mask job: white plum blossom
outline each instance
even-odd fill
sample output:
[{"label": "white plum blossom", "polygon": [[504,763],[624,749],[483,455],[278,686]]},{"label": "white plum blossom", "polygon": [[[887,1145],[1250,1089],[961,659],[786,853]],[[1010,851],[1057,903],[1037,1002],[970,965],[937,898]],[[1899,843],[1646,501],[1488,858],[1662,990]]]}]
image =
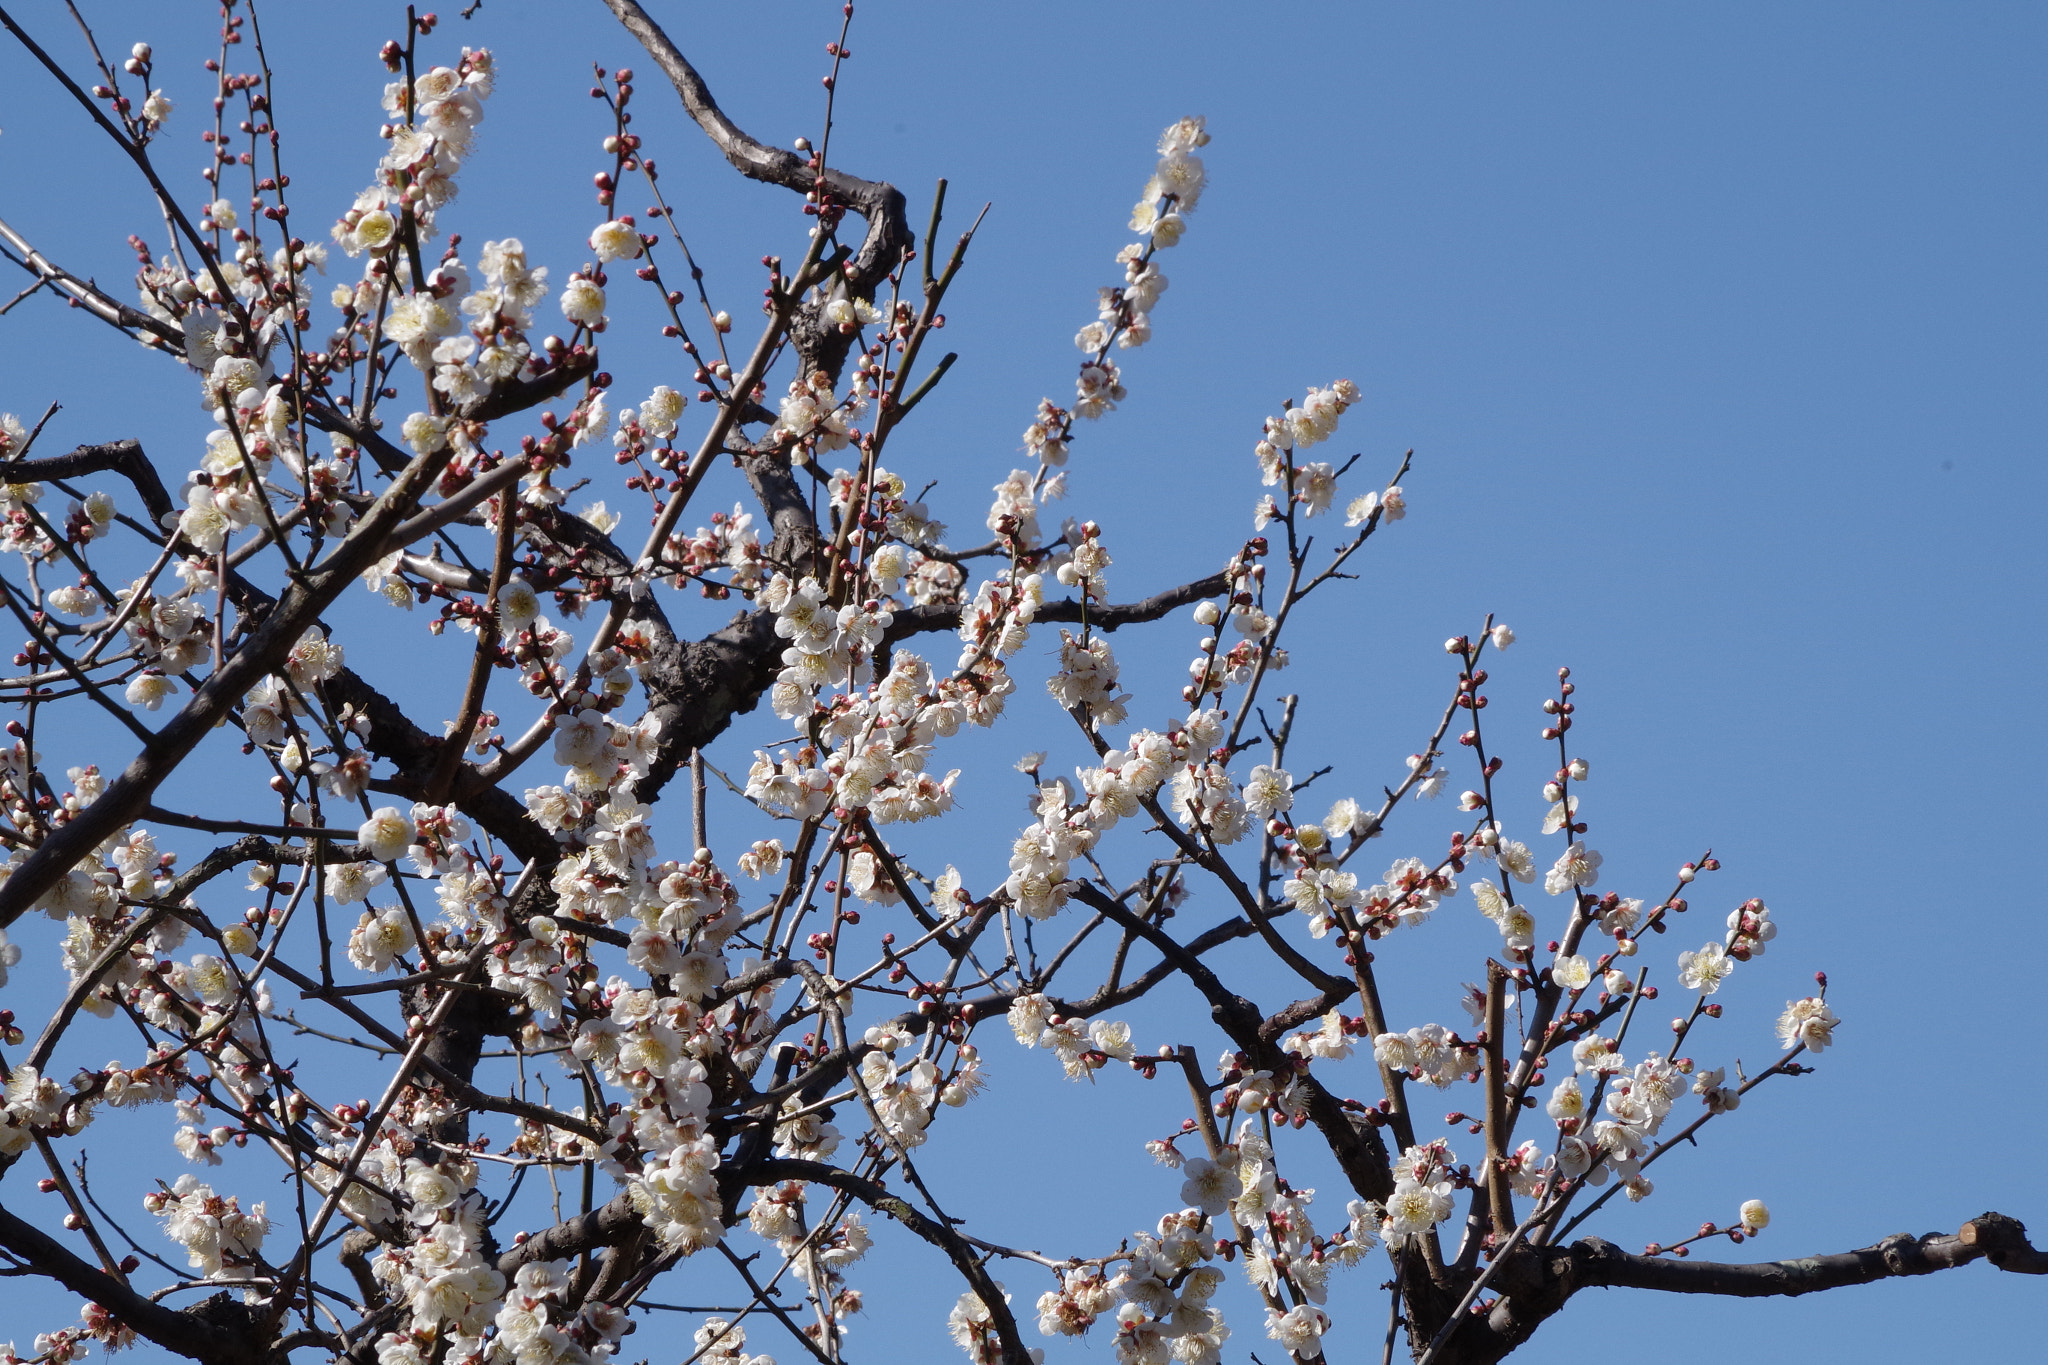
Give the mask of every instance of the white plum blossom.
[{"label": "white plum blossom", "polygon": [[588,278],[579,274],[571,276],[565,284],[560,299],[560,306],[565,318],[581,326],[595,329],[605,322],[606,292]]},{"label": "white plum blossom", "polygon": [[600,262],[635,259],[641,255],[643,249],[639,234],[628,219],[612,219],[594,229],[588,242]]},{"label": "white plum blossom", "polygon": [[1244,805],[1255,814],[1264,817],[1290,809],[1294,803],[1292,776],[1284,770],[1262,764],[1254,767],[1245,784]]},{"label": "white plum blossom", "polygon": [[358,840],[377,862],[394,862],[404,856],[414,837],[414,827],[410,819],[393,807],[379,807],[359,829]]},{"label": "white plum blossom", "polygon": [[1712,994],[1733,971],[1736,964],[1719,943],[1708,943],[1698,950],[1680,953],[1678,960],[1680,979],[1686,990],[1699,990],[1703,994]]},{"label": "white plum blossom", "polygon": [[1593,976],[1591,963],[1581,955],[1560,955],[1552,965],[1552,977],[1560,985],[1571,991],[1582,991],[1590,985]]},{"label": "white plum blossom", "polygon": [[1787,1050],[1802,1045],[1809,1051],[1818,1054],[1833,1042],[1833,1031],[1840,1021],[1820,997],[1808,997],[1790,1002],[1777,1022],[1776,1030],[1783,1045]]},{"label": "white plum blossom", "polygon": [[1586,888],[1597,884],[1603,857],[1599,852],[1587,848],[1582,842],[1574,841],[1558,859],[1545,878],[1545,891],[1554,896],[1574,888]]}]

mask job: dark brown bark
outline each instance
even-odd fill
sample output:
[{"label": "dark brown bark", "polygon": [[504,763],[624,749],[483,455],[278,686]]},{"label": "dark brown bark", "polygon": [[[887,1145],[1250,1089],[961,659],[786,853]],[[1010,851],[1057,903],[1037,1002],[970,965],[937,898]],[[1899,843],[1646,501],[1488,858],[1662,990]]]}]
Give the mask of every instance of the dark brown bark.
[{"label": "dark brown bark", "polygon": [[217,1320],[221,1315],[211,1299],[184,1312],[159,1305],[79,1257],[50,1236],[0,1206],[0,1245],[76,1294],[101,1305],[148,1340],[174,1353],[213,1365],[259,1365],[269,1357],[268,1343],[241,1330]]},{"label": "dark brown bark", "polygon": [[[1857,1250],[1781,1261],[1730,1263],[1630,1254],[1599,1238],[1585,1238],[1561,1247],[1517,1247],[1491,1283],[1502,1295],[1485,1313],[1469,1316],[1445,1341],[1434,1359],[1435,1365],[1493,1365],[1524,1343],[1575,1294],[1589,1288],[1638,1288],[1673,1293],[1750,1297],[1789,1297],[1954,1269],[1982,1259],[2007,1272],[2048,1275],[2048,1255],[2032,1247],[2019,1220],[1994,1212],[1975,1217],[1954,1234],[1896,1235]],[[1445,1321],[1441,1309],[1433,1316],[1419,1312],[1410,1340],[1426,1342]]]},{"label": "dark brown bark", "polygon": [[0,479],[13,483],[73,479],[91,473],[106,471],[118,472],[135,487],[149,513],[150,521],[161,531],[163,518],[175,508],[171,496],[137,440],[129,439],[102,444],[80,446],[66,454],[44,458],[15,460],[0,465]]}]

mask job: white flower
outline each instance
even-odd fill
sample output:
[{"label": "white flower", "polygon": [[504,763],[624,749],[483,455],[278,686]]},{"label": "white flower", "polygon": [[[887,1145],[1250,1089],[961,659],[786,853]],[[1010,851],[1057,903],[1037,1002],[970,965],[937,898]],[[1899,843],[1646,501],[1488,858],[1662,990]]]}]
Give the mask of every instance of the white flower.
[{"label": "white flower", "polygon": [[1051,1013],[1050,1001],[1042,994],[1018,996],[1012,1003],[1007,1013],[1007,1020],[1020,1044],[1027,1047],[1035,1047],[1044,1033]]},{"label": "white flower", "polygon": [[1565,1076],[1554,1088],[1546,1106],[1546,1111],[1552,1119],[1561,1123],[1583,1121],[1587,1115],[1587,1104],[1577,1076]]},{"label": "white flower", "polygon": [[415,412],[406,418],[400,428],[401,435],[416,453],[423,455],[433,453],[443,449],[447,446],[447,419],[422,412]]},{"label": "white flower", "polygon": [[372,889],[386,880],[387,872],[381,863],[362,861],[330,864],[325,870],[324,887],[327,897],[336,903],[345,905],[365,900]]},{"label": "white flower", "polygon": [[570,321],[593,328],[603,322],[606,299],[604,290],[580,274],[571,276],[564,286],[560,301],[562,312]]},{"label": "white flower", "polygon": [[1502,870],[1517,881],[1526,884],[1534,881],[1535,871],[1533,858],[1527,846],[1517,841],[1502,838],[1493,852]]},{"label": "white flower", "polygon": [[1553,980],[1568,990],[1575,991],[1583,990],[1590,984],[1592,977],[1591,965],[1585,957],[1578,955],[1559,955],[1552,967]]},{"label": "white flower", "polygon": [[1244,802],[1247,808],[1262,817],[1290,809],[1293,803],[1292,779],[1288,771],[1261,764],[1253,768],[1244,788]]},{"label": "white flower", "polygon": [[584,807],[581,799],[561,786],[550,785],[527,790],[524,794],[525,804],[535,820],[551,833],[559,833],[573,828],[582,822]]},{"label": "white flower", "polygon": [[1626,1067],[1625,1059],[1616,1049],[1616,1040],[1595,1036],[1582,1039],[1573,1045],[1572,1052],[1575,1072],[1583,1073],[1608,1074],[1618,1073]]},{"label": "white flower", "polygon": [[66,615],[87,618],[96,617],[102,608],[99,596],[91,588],[81,585],[74,585],[54,589],[48,595],[48,602],[51,608]]},{"label": "white flower", "polygon": [[556,762],[567,768],[585,768],[594,765],[609,745],[611,727],[603,714],[594,710],[584,709],[569,715],[560,715],[555,719],[554,756]]},{"label": "white flower", "polygon": [[379,251],[390,244],[396,235],[399,220],[384,207],[377,207],[364,214],[357,221],[353,236],[359,248],[366,248],[374,252]]},{"label": "white flower", "polygon": [[590,235],[589,244],[600,262],[638,258],[642,253],[642,244],[639,234],[632,224],[620,219],[613,219],[597,227]]},{"label": "white flower", "polygon": [[1574,841],[1555,863],[1545,879],[1545,890],[1554,896],[1575,887],[1582,888],[1597,884],[1603,859],[1601,853],[1587,848],[1581,841]]},{"label": "white flower", "polygon": [[285,670],[293,682],[304,688],[332,677],[339,673],[344,664],[345,652],[342,646],[332,643],[318,626],[309,626],[300,639],[286,655]]},{"label": "white flower", "polygon": [[381,972],[387,970],[398,957],[412,948],[416,941],[405,911],[399,906],[380,911],[367,911],[351,936],[348,952],[351,962],[364,971]]},{"label": "white flower", "polygon": [[1321,1336],[1330,1327],[1329,1317],[1311,1304],[1300,1304],[1284,1313],[1268,1308],[1268,1335],[1280,1343],[1283,1349],[1306,1360],[1322,1356]]},{"label": "white flower", "polygon": [[196,547],[207,554],[218,553],[233,528],[229,515],[217,504],[211,489],[195,487],[188,496],[188,508],[179,516],[178,531]]},{"label": "white flower", "polygon": [[1110,1057],[1129,1062],[1134,1054],[1128,1024],[1113,1021],[1095,1020],[1090,1023],[1090,1038],[1095,1049]]},{"label": "white flower", "polygon": [[1510,906],[1500,889],[1490,881],[1481,879],[1474,882],[1470,887],[1476,907],[1488,918],[1497,922]]},{"label": "white flower", "polygon": [[184,982],[185,988],[204,1004],[215,1007],[223,1006],[235,998],[236,988],[233,976],[222,959],[202,954],[194,957],[185,975]]},{"label": "white flower", "polygon": [[679,420],[687,405],[683,395],[673,388],[658,385],[638,408],[639,424],[650,434],[664,439],[673,435]]},{"label": "white flower", "polygon": [[1387,1231],[1390,1238],[1398,1238],[1426,1231],[1451,1215],[1453,1206],[1450,1196],[1453,1187],[1448,1180],[1424,1186],[1405,1175],[1396,1185],[1386,1204],[1388,1219]]},{"label": "white flower", "polygon": [[1770,1224],[1770,1211],[1762,1200],[1750,1199],[1741,1205],[1739,1213],[1743,1231],[1752,1237]]},{"label": "white flower", "polygon": [[1687,990],[1698,990],[1704,994],[1714,994],[1722,981],[1731,974],[1736,961],[1727,955],[1720,944],[1710,942],[1697,951],[1680,953],[1678,961],[1681,981]]},{"label": "white flower", "polygon": [[403,856],[413,839],[414,829],[412,822],[394,807],[379,807],[359,829],[358,840],[377,862],[392,862]]},{"label": "white flower", "polygon": [[540,604],[537,592],[524,578],[515,577],[506,582],[497,595],[497,608],[501,624],[506,629],[514,632],[523,629],[539,617]]},{"label": "white flower", "polygon": [[1242,1187],[1236,1170],[1199,1157],[1188,1160],[1183,1169],[1187,1177],[1178,1193],[1182,1203],[1211,1215],[1221,1214],[1227,1210],[1230,1200],[1238,1196]]},{"label": "white flower", "polygon": [[1821,1053],[1832,1041],[1832,1030],[1840,1022],[1830,1008],[1819,997],[1809,997],[1789,1003],[1777,1023],[1777,1032],[1785,1048],[1790,1049],[1803,1043],[1810,1052]]},{"label": "white flower", "polygon": [[129,702],[151,711],[157,710],[166,698],[176,691],[175,680],[154,671],[141,673],[131,681],[125,690],[126,697]]}]

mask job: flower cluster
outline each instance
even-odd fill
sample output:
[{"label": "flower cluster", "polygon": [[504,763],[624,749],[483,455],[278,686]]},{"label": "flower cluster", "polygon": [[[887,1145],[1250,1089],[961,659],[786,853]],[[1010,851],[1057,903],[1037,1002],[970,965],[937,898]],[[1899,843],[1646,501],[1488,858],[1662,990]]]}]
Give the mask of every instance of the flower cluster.
[{"label": "flower cluster", "polygon": [[855,437],[857,423],[865,413],[873,394],[873,384],[866,369],[857,369],[843,398],[835,393],[832,377],[823,371],[814,371],[805,377],[791,382],[781,402],[776,426],[771,430],[769,439],[791,453],[800,448],[808,454],[844,450]]},{"label": "flower cluster", "polygon": [[218,1196],[213,1189],[187,1173],[166,1190],[151,1193],[144,1198],[145,1208],[163,1219],[166,1235],[187,1250],[189,1266],[206,1279],[239,1280],[250,1278],[270,1225],[262,1202],[244,1212],[235,1196]]},{"label": "flower cluster", "polygon": [[1472,1070],[1477,1063],[1478,1049],[1442,1025],[1431,1023],[1402,1032],[1379,1034],[1373,1041],[1375,1060],[1383,1067],[1395,1072],[1405,1072],[1413,1079],[1422,1080],[1438,1088],[1447,1087],[1463,1073]]},{"label": "flower cluster", "polygon": [[1022,1046],[1044,1048],[1055,1053],[1069,1079],[1084,1079],[1113,1060],[1134,1063],[1136,1056],[1128,1024],[1102,1019],[1089,1020],[1057,1015],[1051,1001],[1042,993],[1019,996],[1012,1004],[1006,1017],[1014,1035]]},{"label": "flower cluster", "polygon": [[1181,118],[1163,133],[1158,145],[1159,158],[1128,224],[1145,238],[1119,249],[1115,261],[1124,268],[1124,283],[1099,290],[1098,317],[1076,333],[1075,344],[1085,354],[1077,374],[1074,407],[1064,410],[1046,399],[1023,436],[1026,449],[1040,461],[1039,479],[1068,460],[1074,418],[1096,419],[1113,410],[1128,395],[1118,366],[1107,357],[1110,349],[1142,346],[1152,335],[1151,313],[1169,283],[1153,258],[1158,250],[1175,246],[1185,234],[1188,214],[1195,208],[1207,183],[1206,169],[1195,151],[1211,140],[1201,117]]},{"label": "flower cluster", "polygon": [[385,124],[384,136],[392,145],[378,164],[376,179],[335,226],[332,236],[351,255],[384,252],[402,244],[405,222],[417,224],[421,239],[432,237],[434,216],[457,192],[453,178],[473,144],[494,79],[494,64],[489,51],[465,49],[456,67],[434,67],[411,82],[387,83],[382,107],[396,122]]}]

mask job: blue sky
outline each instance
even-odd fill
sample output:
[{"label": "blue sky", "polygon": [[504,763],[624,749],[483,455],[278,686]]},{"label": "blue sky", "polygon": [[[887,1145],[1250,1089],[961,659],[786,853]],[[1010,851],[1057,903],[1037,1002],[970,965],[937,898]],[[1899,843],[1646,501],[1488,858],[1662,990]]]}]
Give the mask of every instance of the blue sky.
[{"label": "blue sky", "polygon": [[[993,204],[947,312],[958,364],[891,451],[969,541],[1041,395],[1060,397],[1160,128],[1187,112],[1209,118],[1211,189],[1174,252],[1152,344],[1122,355],[1131,398],[1077,444],[1066,511],[1103,522],[1121,598],[1213,571],[1248,529],[1259,419],[1308,387],[1348,376],[1365,390],[1332,449],[1363,452],[1355,492],[1416,450],[1409,513],[1299,625],[1287,687],[1304,695],[1295,766],[1336,765],[1322,796],[1376,791],[1425,738],[1452,681],[1439,644],[1494,611],[1520,634],[1491,687],[1512,790],[1536,813],[1538,700],[1561,663],[1578,681],[1586,809],[1615,888],[1651,896],[1707,844],[1726,864],[1695,920],[1760,895],[1783,926],[1768,955],[1738,973],[1706,1059],[1764,1064],[1776,1011],[1824,968],[1844,1027],[1816,1076],[1771,1085],[1657,1172],[1657,1195],[1590,1228],[1632,1250],[1764,1197],[1777,1215],[1758,1256],[1834,1251],[2000,1209],[2048,1230],[2048,1188],[2034,1162],[2046,1106],[2023,1058],[2037,1025],[2041,832],[2044,350],[2043,11],[2026,4],[917,5],[869,2],[856,15],[832,148],[839,165],[902,186],[918,221],[940,175],[956,215]],[[738,180],[694,130],[601,5],[487,2],[470,23],[448,14],[433,43],[496,48],[503,76],[447,224],[473,241],[515,234],[560,277],[585,257],[601,126],[588,63],[641,67],[640,123],[720,306],[750,316],[763,252],[800,253],[791,195]],[[1178,1125],[1177,1096],[1119,1075],[1083,1092],[992,1035],[995,1090],[933,1143],[932,1169],[951,1205],[1022,1245],[1103,1250],[1172,1208],[1176,1186],[1135,1144]],[[1977,1268],[1786,1303],[1585,1295],[1516,1358],[1544,1363],[1627,1342],[1672,1365],[1722,1359],[2021,1357],[2035,1284]],[[125,279],[128,231],[163,236],[136,181],[20,52],[0,49],[0,215],[77,272]],[[175,474],[209,425],[185,376],[38,298],[0,320],[0,408],[32,415],[62,400],[44,450],[135,435]],[[378,44],[403,26],[395,7],[277,6],[264,17],[298,205],[318,225],[346,206],[377,157]],[[835,5],[655,6],[737,122],[767,141],[817,134]],[[998,868],[1019,815],[1015,755],[1070,743],[1037,698],[946,759],[969,770],[948,856]],[[195,189],[205,7],[86,4],[110,51],[146,37],[179,111],[161,148],[175,187]],[[1463,898],[1393,953],[1388,1005],[1398,1024],[1449,1022],[1491,934]],[[924,1305],[952,1297],[886,1241],[860,1278],[871,1308],[852,1346],[958,1359]],[[1118,640],[1140,724],[1165,719],[1194,630],[1183,620]],[[624,397],[675,377],[628,304],[604,357]],[[1385,1313],[1375,1271],[1352,1271],[1334,1353],[1357,1356]],[[1164,1040],[1219,1046],[1186,993],[1132,1017]],[[351,657],[375,678],[417,668],[425,636],[383,631]],[[1449,807],[1408,806],[1386,853],[1428,852],[1456,821]],[[80,48],[61,6],[32,0],[14,13],[67,59]],[[1708,923],[1644,945],[1663,976]],[[719,757],[731,765],[774,729],[755,716]],[[1228,1359],[1270,1344],[1242,1312]],[[625,1358],[681,1359],[641,1334]],[[1109,1360],[1106,1340],[1053,1356]],[[1021,1306],[1045,1286],[1011,1272]]]}]

